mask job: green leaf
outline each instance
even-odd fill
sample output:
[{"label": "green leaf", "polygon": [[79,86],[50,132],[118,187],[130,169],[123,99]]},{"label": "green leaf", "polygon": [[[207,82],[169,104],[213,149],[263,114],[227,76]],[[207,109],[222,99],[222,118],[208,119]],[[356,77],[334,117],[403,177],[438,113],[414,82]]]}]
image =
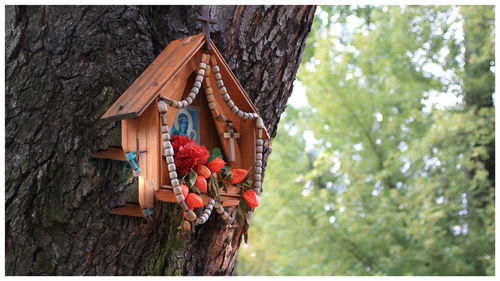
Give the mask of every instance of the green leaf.
[{"label": "green leaf", "polygon": [[236,218],[239,225],[243,225],[246,224],[246,216],[247,212],[251,210],[251,209],[246,202],[242,197],[239,203],[237,214],[237,216]]},{"label": "green leaf", "polygon": [[212,161],[213,160],[218,157],[219,158],[223,160],[224,160],[223,155],[220,149],[221,148],[215,147],[217,148],[212,149],[209,154],[209,159],[208,157],[207,163]]},{"label": "green leaf", "polygon": [[198,176],[196,172],[192,170],[186,175],[185,174],[184,181],[189,188],[193,187],[195,183]]},{"label": "green leaf", "polygon": [[233,175],[233,173],[231,171],[227,170],[220,169],[222,170],[220,171],[219,172],[220,175],[224,180],[229,181],[232,179]]},{"label": "green leaf", "polygon": [[195,193],[199,195],[200,195],[200,191],[196,186],[192,186],[191,188],[190,186],[190,191]]},{"label": "green leaf", "polygon": [[222,205],[222,201],[221,200],[218,186],[215,186],[214,190],[215,192],[215,196],[218,202],[219,201]]}]

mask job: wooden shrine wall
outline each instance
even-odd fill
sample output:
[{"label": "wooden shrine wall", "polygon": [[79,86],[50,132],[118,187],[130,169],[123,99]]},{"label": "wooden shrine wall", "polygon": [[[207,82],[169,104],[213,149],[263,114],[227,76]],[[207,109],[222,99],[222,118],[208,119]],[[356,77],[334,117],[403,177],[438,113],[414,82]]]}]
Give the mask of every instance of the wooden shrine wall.
[{"label": "wooden shrine wall", "polygon": [[122,120],[122,147],[124,152],[137,152],[138,159],[136,159],[138,165],[141,170],[139,178],[139,204],[144,208],[154,208],[154,190],[159,188],[161,183],[160,178],[160,169],[159,167],[161,158],[160,149],[160,138],[159,117],[157,111],[157,101],[153,101],[143,113],[141,116],[135,119],[128,119]]}]

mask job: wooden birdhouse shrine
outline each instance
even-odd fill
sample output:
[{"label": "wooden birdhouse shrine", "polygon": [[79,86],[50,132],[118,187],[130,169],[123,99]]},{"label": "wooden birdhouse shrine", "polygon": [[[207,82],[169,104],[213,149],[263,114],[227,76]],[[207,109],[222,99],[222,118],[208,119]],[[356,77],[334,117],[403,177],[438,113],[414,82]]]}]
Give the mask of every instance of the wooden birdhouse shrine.
[{"label": "wooden birdhouse shrine", "polygon": [[114,208],[111,213],[143,217],[152,216],[155,201],[179,203],[187,220],[200,224],[206,222],[213,208],[223,217],[226,223],[232,223],[232,218],[224,211],[224,206],[237,206],[243,198],[252,209],[260,203],[263,141],[269,138],[262,119],[240,84],[211,40],[204,33],[172,41],[108,110],[101,118],[112,121],[121,119],[121,149],[98,152],[96,157],[127,160],[132,167],[134,176],[138,177],[138,203]]}]

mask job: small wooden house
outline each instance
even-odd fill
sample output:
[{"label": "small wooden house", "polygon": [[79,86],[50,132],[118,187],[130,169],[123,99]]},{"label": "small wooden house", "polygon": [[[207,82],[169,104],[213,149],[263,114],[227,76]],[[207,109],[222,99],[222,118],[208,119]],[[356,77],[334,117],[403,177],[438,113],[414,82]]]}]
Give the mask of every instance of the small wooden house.
[{"label": "small wooden house", "polygon": [[[134,152],[135,160],[140,170],[138,204],[131,204],[113,209],[112,213],[143,217],[142,210],[146,208],[153,208],[155,201],[176,202],[176,196],[172,190],[166,161],[162,158],[162,149],[161,116],[158,111],[158,100],[159,96],[175,101],[180,101],[188,96],[196,78],[199,63],[203,59],[210,60],[218,65],[227,90],[236,106],[242,111],[253,113],[256,119],[258,113],[242,87],[213,43],[209,52],[204,51],[205,37],[203,33],[171,42],[108,110],[101,118],[111,121],[121,120],[121,147],[95,153],[95,157],[127,161],[124,154]],[[225,159],[232,168],[248,169],[255,166],[256,156],[256,142],[258,130],[255,126],[255,119],[244,120],[230,109],[215,85],[218,85],[213,72],[207,66],[207,72],[204,77],[203,85],[189,107],[181,109],[170,107],[164,117],[170,128],[180,127],[174,121],[179,110],[191,110],[191,124],[195,124],[191,134],[196,136],[196,141],[210,150],[216,147],[222,148]],[[220,191],[224,207],[238,205],[241,197],[240,187],[230,186],[226,192]],[[206,90],[212,85],[214,87],[213,94],[217,108],[214,112],[208,105]],[[233,133],[229,135],[227,124],[219,120],[220,113],[231,121]],[[262,139],[269,139],[265,127],[260,134]],[[203,204],[207,204],[210,196],[202,193]]]}]

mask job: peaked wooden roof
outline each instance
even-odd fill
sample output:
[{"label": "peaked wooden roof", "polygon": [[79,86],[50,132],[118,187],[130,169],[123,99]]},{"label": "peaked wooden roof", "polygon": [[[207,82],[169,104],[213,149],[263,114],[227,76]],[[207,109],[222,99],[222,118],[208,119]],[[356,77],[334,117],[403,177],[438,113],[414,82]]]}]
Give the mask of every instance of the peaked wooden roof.
[{"label": "peaked wooden roof", "polygon": [[[172,41],[120,97],[107,111],[100,119],[115,120],[126,119],[139,117],[155,98],[160,95],[174,99],[178,99],[183,93],[176,93],[175,89],[184,89],[187,78],[194,71],[196,71],[203,51],[202,47],[205,42],[205,37],[203,33]],[[215,58],[222,74],[227,88],[230,92],[232,98],[240,109],[249,112],[254,112],[258,114],[257,110],[236,77],[227,64],[213,42],[211,40],[211,49],[209,54]],[[268,139],[269,137],[266,129],[264,129],[264,138]]]},{"label": "peaked wooden roof", "polygon": [[140,116],[154,98],[158,96],[158,92],[172,77],[182,65],[189,61],[196,52],[200,50],[205,40],[203,34],[200,34],[176,40],[170,43],[160,54],[107,111],[100,119],[118,120],[121,119],[136,118]]}]

